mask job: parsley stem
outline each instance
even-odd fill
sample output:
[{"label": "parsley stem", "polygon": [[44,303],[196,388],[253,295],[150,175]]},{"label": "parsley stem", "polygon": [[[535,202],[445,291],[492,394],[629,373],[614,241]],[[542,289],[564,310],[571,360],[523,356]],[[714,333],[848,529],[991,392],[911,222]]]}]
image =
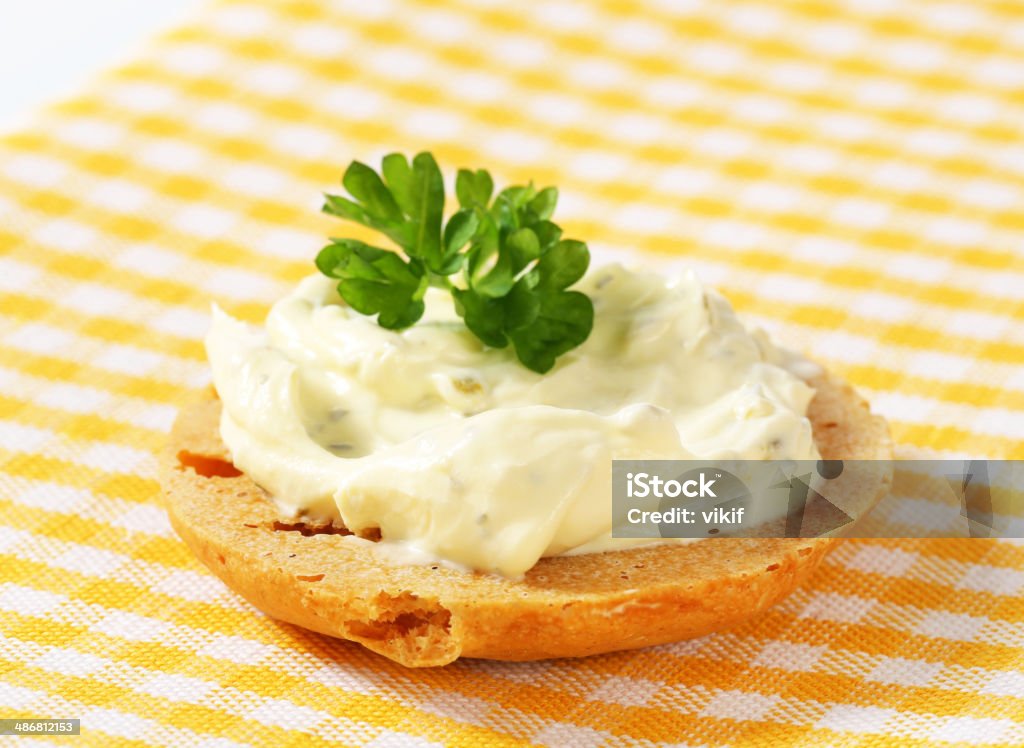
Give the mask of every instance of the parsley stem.
[{"label": "parsley stem", "polygon": [[446,276],[434,273],[428,271],[428,281],[430,286],[450,291],[453,287],[452,284]]}]

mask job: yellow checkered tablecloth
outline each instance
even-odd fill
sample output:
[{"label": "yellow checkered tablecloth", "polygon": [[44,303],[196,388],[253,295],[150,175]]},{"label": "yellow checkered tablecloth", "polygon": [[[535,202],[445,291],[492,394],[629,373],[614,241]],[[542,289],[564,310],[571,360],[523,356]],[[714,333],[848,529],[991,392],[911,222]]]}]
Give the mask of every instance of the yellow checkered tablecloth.
[{"label": "yellow checkered tablecloth", "polygon": [[375,160],[388,150],[433,150],[443,166],[491,166],[501,182],[530,178],[562,187],[561,222],[602,257],[648,253],[648,261],[693,266],[753,321],[850,378],[891,421],[902,458],[953,455],[1024,458],[1024,8],[1012,2],[694,2],[690,0],[512,3],[493,0],[226,1],[211,5],[189,25],[159,39],[145,55],[0,141],[0,717],[81,717],[80,745],[463,745],[536,743],[557,746],[984,744],[1024,744],[1024,547],[1004,541],[851,541],[831,556],[810,585],[756,621],[697,641],[581,660],[516,664],[464,661],[443,669],[409,671],[358,648],[270,621],[239,600],[198,564],[171,532],[161,507],[153,460],[178,407],[209,381],[202,346],[211,299],[251,321],[303,274],[335,222],[317,214],[320,197],[351,159]]}]

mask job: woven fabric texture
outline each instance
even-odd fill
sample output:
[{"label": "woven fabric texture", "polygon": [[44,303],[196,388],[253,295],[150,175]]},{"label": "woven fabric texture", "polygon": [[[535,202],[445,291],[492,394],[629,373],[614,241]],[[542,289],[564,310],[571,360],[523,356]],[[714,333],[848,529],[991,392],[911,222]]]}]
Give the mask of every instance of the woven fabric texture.
[{"label": "woven fabric texture", "polygon": [[269,620],[236,597],[197,563],[168,527],[154,463],[177,409],[210,381],[202,345],[212,300],[251,322],[312,266],[311,259],[338,223],[318,214],[320,197],[353,158],[374,162],[387,151],[431,149],[445,168],[486,166],[503,182],[528,179],[561,187],[560,223],[602,257],[695,268],[751,321],[850,379],[891,422],[900,457],[1024,458],[1024,10],[1013,2],[694,2],[690,0],[515,3],[481,0],[339,2],[232,0],[211,4],[188,25],[153,41],[144,55],[0,140],[0,717],[81,717],[84,735],[57,742],[110,746],[544,744],[553,746],[738,745],[785,746],[1024,744],[1024,547],[1007,541],[935,540],[850,541],[829,557],[810,585],[752,623],[695,641],[590,659],[519,664],[463,661],[442,669],[407,670],[359,648]]}]

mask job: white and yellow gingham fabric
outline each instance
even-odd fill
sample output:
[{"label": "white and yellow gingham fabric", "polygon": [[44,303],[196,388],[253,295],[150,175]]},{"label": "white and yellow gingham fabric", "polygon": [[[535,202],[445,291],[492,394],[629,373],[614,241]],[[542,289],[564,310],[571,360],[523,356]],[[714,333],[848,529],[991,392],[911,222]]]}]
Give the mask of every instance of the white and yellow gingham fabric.
[{"label": "white and yellow gingham fabric", "polygon": [[697,641],[581,660],[515,664],[464,661],[443,669],[408,671],[362,649],[269,620],[238,599],[200,566],[171,532],[162,508],[153,462],[177,409],[209,381],[201,343],[211,299],[253,322],[300,276],[337,222],[317,214],[322,190],[334,187],[348,161],[429,148],[445,168],[489,166],[503,182],[528,179],[562,188],[559,220],[598,254],[693,266],[752,320],[854,381],[892,423],[901,456],[1024,457],[1024,6],[1010,2],[695,2],[691,0],[514,3],[492,0],[226,1],[211,5],[187,27],[161,38],[146,55],[0,141],[0,717],[80,717],[83,735],[52,742],[112,746],[543,744],[554,746],[740,745],[744,746],[1024,744],[1024,549],[1016,544],[966,540],[849,542],[829,558],[811,584],[754,622]]}]

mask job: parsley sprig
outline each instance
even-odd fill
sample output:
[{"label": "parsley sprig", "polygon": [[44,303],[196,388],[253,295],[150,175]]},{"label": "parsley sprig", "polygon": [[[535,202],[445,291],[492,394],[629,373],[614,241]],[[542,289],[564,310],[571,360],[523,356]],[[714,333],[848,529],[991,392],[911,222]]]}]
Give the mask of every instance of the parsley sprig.
[{"label": "parsley sprig", "polygon": [[466,327],[489,347],[502,348],[512,344],[519,360],[532,371],[543,373],[551,369],[559,356],[583,343],[593,326],[593,304],[585,294],[568,289],[584,275],[590,262],[586,243],[562,237],[562,229],[551,220],[559,194],[554,186],[538,190],[532,185],[507,187],[495,196],[492,176],[485,170],[459,170],[455,184],[459,209],[444,221],[445,187],[439,167],[430,152],[420,152],[410,162],[403,154],[393,153],[383,158],[380,174],[362,162],[352,161],[341,181],[349,197],[326,194],[323,212],[378,230],[400,248],[404,255],[351,238],[332,238],[315,259],[322,274],[339,279],[338,293],[355,310],[366,315],[377,315],[378,324],[389,329],[403,329],[416,323],[424,315],[424,296],[429,286],[448,290]]}]

